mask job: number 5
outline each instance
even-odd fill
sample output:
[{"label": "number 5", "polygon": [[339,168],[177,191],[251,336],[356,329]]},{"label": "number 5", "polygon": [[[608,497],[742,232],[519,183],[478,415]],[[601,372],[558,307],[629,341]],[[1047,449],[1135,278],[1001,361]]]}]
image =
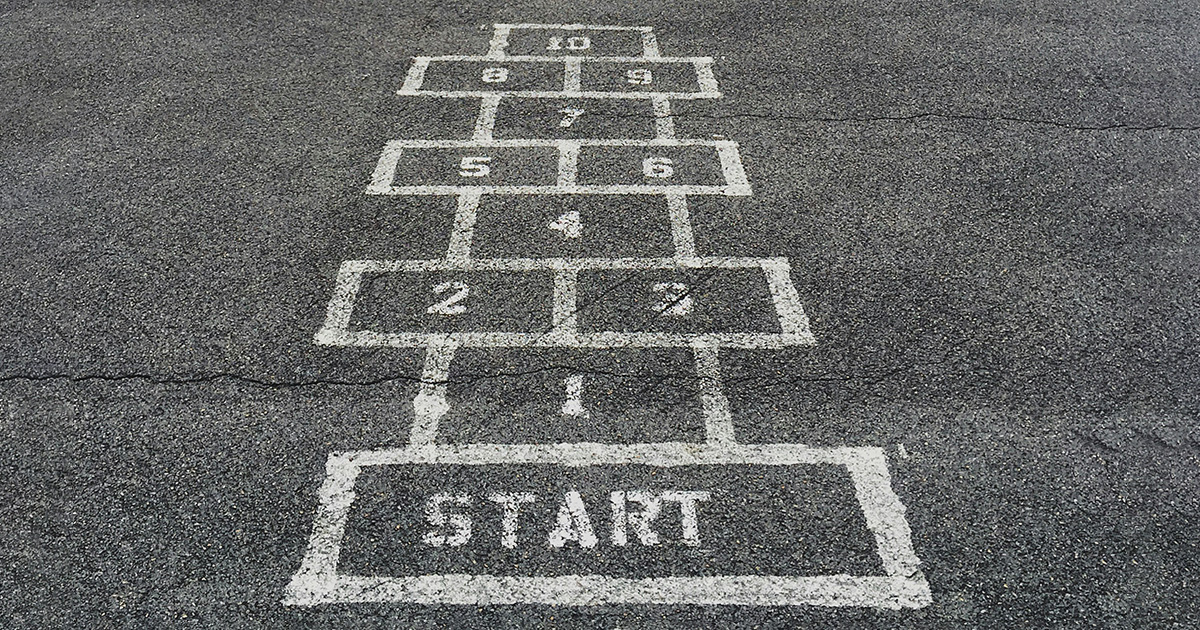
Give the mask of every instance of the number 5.
[{"label": "number 5", "polygon": [[490,167],[488,164],[490,161],[490,157],[480,156],[470,156],[461,158],[459,175],[465,177],[486,177],[490,172]]}]

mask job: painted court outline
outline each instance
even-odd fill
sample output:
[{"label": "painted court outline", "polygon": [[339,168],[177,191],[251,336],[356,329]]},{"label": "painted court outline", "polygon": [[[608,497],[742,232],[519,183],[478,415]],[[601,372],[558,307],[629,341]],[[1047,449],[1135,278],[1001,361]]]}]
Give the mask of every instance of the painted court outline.
[{"label": "painted court outline", "polygon": [[[309,606],[328,603],[369,602],[481,605],[536,604],[580,606],[609,604],[778,605],[854,606],[894,609],[923,607],[930,603],[930,592],[914,551],[902,504],[891,489],[885,456],[881,448],[814,448],[793,444],[737,444],[701,445],[686,443],[631,444],[583,444],[539,445],[418,445],[397,449],[332,453],[327,461],[327,475],[319,493],[321,503],[303,563],[287,587],[284,604]],[[554,464],[570,467],[629,464],[662,467],[734,464],[787,465],[833,464],[848,468],[869,530],[873,533],[885,575],[755,576],[744,575],[631,579],[594,575],[551,577],[501,576],[470,574],[370,577],[341,574],[337,570],[344,530],[355,498],[354,483],[364,467],[406,464],[492,465],[497,464]]]},{"label": "painted court outline", "polygon": [[[670,99],[720,98],[710,57],[663,57],[651,27],[600,26],[577,24],[496,24],[487,54],[414,58],[399,95],[481,100],[470,140],[393,140],[384,146],[366,193],[378,195],[454,195],[458,200],[445,258],[421,260],[349,260],[341,263],[323,324],[313,342],[330,346],[424,348],[424,361],[419,389],[413,400],[414,419],[407,447],[330,453],[314,525],[301,566],[287,587],[283,604],[301,606],[346,602],[395,602],[468,605],[545,604],[579,606],[605,604],[795,605],[919,608],[931,603],[931,594],[913,547],[904,507],[892,489],[884,450],[877,447],[814,448],[799,444],[738,444],[729,404],[721,385],[720,351],[727,348],[772,349],[816,344],[785,258],[698,256],[688,208],[688,195],[750,196],[751,190],[735,141],[676,138]],[[750,464],[789,466],[829,464],[846,467],[885,573],[880,576],[831,575],[805,576],[730,575],[634,579],[597,575],[546,577],[460,574],[374,577],[340,574],[337,567],[358,476],[365,467],[407,464],[547,464],[571,467],[598,465],[637,465],[663,467]],[[446,392],[451,366],[459,347],[686,348],[692,350],[705,430],[704,443],[594,444],[441,444],[436,442],[441,419],[451,408]],[[481,196],[542,194],[661,195],[670,227],[674,256],[660,258],[472,258],[471,251]],[[781,333],[638,333],[578,330],[578,272],[601,269],[645,270],[651,269],[761,269]],[[439,271],[494,271],[552,274],[551,329],[545,332],[496,332],[354,331],[349,324],[365,274]],[[649,98],[655,120],[654,139],[495,139],[494,125],[501,100],[511,98]],[[475,180],[457,186],[408,183],[395,171],[404,150],[428,148],[547,148],[557,149],[557,179],[553,185],[494,185]],[[657,183],[581,186],[577,181],[580,148],[712,146],[719,156],[724,184],[703,186]],[[421,88],[431,62],[564,63],[562,91],[460,90],[428,91]],[[697,75],[698,92],[582,91],[579,83],[584,63],[691,63]],[[509,35],[518,30],[625,31],[638,34],[643,47],[640,58],[573,54],[507,56]],[[582,379],[567,384],[581,397]],[[568,408],[586,414],[576,397]]]}]

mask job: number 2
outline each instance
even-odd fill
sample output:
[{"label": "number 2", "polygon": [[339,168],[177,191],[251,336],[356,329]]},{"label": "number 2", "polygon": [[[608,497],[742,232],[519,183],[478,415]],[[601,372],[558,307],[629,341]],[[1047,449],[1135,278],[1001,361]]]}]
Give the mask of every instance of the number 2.
[{"label": "number 2", "polygon": [[462,281],[448,281],[436,285],[432,288],[433,294],[440,295],[449,291],[455,291],[451,295],[442,301],[428,307],[426,311],[427,314],[436,314],[449,316],[460,315],[466,312],[466,304],[459,304],[469,295],[469,287]]}]

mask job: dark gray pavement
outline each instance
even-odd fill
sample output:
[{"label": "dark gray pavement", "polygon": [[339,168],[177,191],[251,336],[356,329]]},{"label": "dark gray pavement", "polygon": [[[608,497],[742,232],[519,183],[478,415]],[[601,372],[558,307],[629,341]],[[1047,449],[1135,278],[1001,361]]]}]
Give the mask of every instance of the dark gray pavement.
[{"label": "dark gray pavement", "polygon": [[[169,3],[8,3],[0,11],[0,396],[4,411],[0,489],[0,627],[23,628],[1200,628],[1200,360],[1200,6],[1189,2],[769,3],[388,3],[358,2]],[[712,55],[724,99],[674,103],[678,136],[737,140],[754,195],[691,199],[697,250],[709,255],[786,256],[818,344],[808,349],[722,351],[722,375],[740,442],[883,447],[934,601],[923,609],[630,605],[589,607],[360,604],[284,607],[283,590],[303,557],[329,452],[405,445],[423,356],[416,350],[314,346],[342,260],[442,257],[455,208],[446,198],[384,198],[362,194],[386,140],[469,136],[476,105],[396,97],[411,56],[485,53],[494,21],[652,25],[665,55]],[[479,351],[465,354],[451,371],[451,411],[438,438],[447,442],[701,441],[689,358],[668,352],[613,355]],[[801,475],[812,520],[797,533],[801,573],[870,572],[874,556],[837,472],[814,468]],[[404,531],[402,492],[438,485],[438,471],[404,470],[367,479],[375,491],[347,544],[346,569],[408,575],[464,560],[413,558],[387,530]],[[675,548],[665,556],[593,557],[581,564],[648,576],[770,564],[770,550],[697,557]],[[526,255],[581,255],[536,239],[537,207],[507,201],[512,220],[481,215],[476,246]],[[662,231],[648,214],[599,224],[587,255],[663,255]],[[551,417],[553,385],[573,368],[608,379],[606,403],[589,421]],[[522,285],[493,293],[488,325],[544,325]],[[733,532],[777,497],[751,489],[713,514]],[[648,122],[616,107],[595,130],[613,137]],[[379,285],[373,321],[401,321],[391,307],[408,288]],[[735,303],[743,293],[734,278],[710,277],[702,294]],[[723,326],[760,327],[751,310],[707,314]],[[520,470],[511,484],[555,485],[539,471]],[[478,556],[476,561],[506,571],[513,558]],[[578,484],[626,483],[618,470]],[[557,572],[545,549],[524,559]],[[616,314],[597,307],[593,321],[615,321]],[[599,276],[595,293],[624,279]]]}]

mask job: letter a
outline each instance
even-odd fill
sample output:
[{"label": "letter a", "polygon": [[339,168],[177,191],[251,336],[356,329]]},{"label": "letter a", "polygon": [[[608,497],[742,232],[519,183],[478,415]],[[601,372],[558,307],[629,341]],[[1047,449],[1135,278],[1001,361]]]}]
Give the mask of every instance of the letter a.
[{"label": "letter a", "polygon": [[597,538],[594,532],[581,495],[575,489],[566,493],[558,511],[557,526],[550,532],[548,541],[551,546],[557,548],[562,548],[567,541],[576,541],[582,548],[593,548],[597,543]]}]

